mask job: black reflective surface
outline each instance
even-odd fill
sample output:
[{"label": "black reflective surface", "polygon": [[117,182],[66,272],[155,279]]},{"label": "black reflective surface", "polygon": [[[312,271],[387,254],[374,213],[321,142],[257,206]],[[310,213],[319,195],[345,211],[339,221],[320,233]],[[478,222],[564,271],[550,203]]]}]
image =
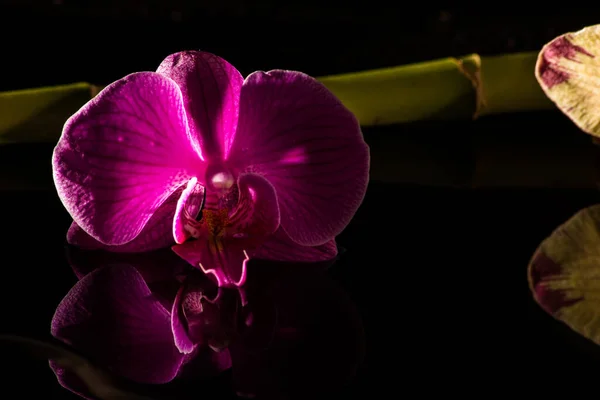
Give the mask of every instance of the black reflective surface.
[{"label": "black reflective surface", "polygon": [[[476,394],[485,387],[508,392],[524,388],[541,392],[554,390],[543,381],[556,376],[553,386],[568,386],[576,382],[583,387],[593,387],[593,381],[584,380],[600,370],[600,360],[597,348],[549,317],[533,302],[527,286],[526,266],[537,244],[557,226],[581,208],[596,203],[600,197],[595,190],[511,189],[448,189],[413,186],[372,181],[363,205],[351,224],[337,241],[346,251],[326,273],[357,307],[365,334],[365,357],[354,378],[326,398],[345,398],[352,395],[361,398],[381,397],[407,390],[427,391],[441,387],[449,393]],[[3,307],[1,332],[43,339],[49,339],[50,322],[56,307],[77,280],[65,256],[64,235],[71,221],[52,188],[49,161],[52,146],[13,146],[0,149],[5,160],[18,160],[19,169],[3,166],[2,214],[1,225],[4,254],[0,292]],[[18,346],[2,345],[5,368],[1,379],[3,390],[20,392],[23,397],[37,393],[59,398],[75,398],[58,384],[46,361],[28,355]],[[204,389],[210,399],[234,396],[231,372],[226,372],[203,383],[197,390],[199,397]],[[322,393],[315,385],[314,396]]]}]

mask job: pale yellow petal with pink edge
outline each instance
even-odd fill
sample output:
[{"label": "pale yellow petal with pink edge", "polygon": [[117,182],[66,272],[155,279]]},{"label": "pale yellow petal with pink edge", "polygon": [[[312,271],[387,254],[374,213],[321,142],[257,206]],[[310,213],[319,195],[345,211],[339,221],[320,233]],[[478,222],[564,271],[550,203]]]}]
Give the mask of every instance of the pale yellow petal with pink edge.
[{"label": "pale yellow petal with pink edge", "polygon": [[575,124],[585,132],[595,136],[600,136],[600,56],[600,25],[594,25],[573,33],[568,33],[557,38],[545,45],[539,55],[535,71],[536,78],[548,97],[557,105],[560,110],[573,120]]},{"label": "pale yellow petal with pink edge", "polygon": [[588,339],[600,344],[600,204],[581,210],[557,229],[541,243],[529,265],[529,283],[536,302],[548,313]]}]

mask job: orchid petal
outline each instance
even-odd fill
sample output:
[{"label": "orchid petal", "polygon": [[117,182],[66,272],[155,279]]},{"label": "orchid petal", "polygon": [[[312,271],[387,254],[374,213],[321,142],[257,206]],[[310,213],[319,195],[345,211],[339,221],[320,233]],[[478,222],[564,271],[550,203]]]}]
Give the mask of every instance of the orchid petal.
[{"label": "orchid petal", "polygon": [[124,265],[133,267],[138,271],[156,299],[168,310],[170,310],[180,285],[179,277],[185,276],[189,267],[186,262],[172,252],[170,248],[142,253],[117,253],[100,250],[85,250],[72,246],[67,246],[66,253],[68,263],[79,280],[95,270],[108,266],[120,266]]},{"label": "orchid petal", "polygon": [[183,192],[177,204],[175,215],[173,222],[173,236],[176,243],[182,243],[190,237],[190,233],[186,229],[186,223],[189,218],[195,220],[201,210],[204,199],[205,191],[204,187],[197,183],[197,178],[192,178]]},{"label": "orchid petal", "polygon": [[170,381],[176,376],[183,361],[183,357],[174,345],[170,324],[170,316],[168,311],[154,299],[148,287],[136,269],[129,266],[121,265],[101,268],[87,275],[76,284],[58,306],[52,321],[51,331],[54,336],[95,359],[101,365],[124,377],[139,383],[164,383]]},{"label": "orchid petal", "polygon": [[338,253],[337,246],[335,240],[331,240],[323,245],[315,246],[301,246],[292,241],[281,227],[276,233],[268,238],[253,254],[253,258],[273,261],[296,262],[316,262],[327,261],[335,258]]},{"label": "orchid petal", "polygon": [[205,159],[227,159],[237,124],[240,91],[243,83],[243,77],[231,64],[219,57],[210,53],[197,51],[185,51],[170,55],[161,64],[157,70],[158,73],[175,81],[181,89],[183,96],[185,108],[190,120],[190,135],[194,136],[195,150]]},{"label": "orchid petal", "polygon": [[539,55],[535,71],[536,78],[546,94],[580,129],[594,136],[600,136],[600,114],[598,110],[600,106],[600,59],[596,56],[600,54],[600,25],[595,25],[573,33],[568,33],[557,38],[545,45]]},{"label": "orchid petal", "polygon": [[[98,241],[93,238],[74,222],[71,225],[67,233],[67,242],[72,245],[88,250],[97,250],[101,249],[109,252],[120,253],[139,253],[156,250],[169,247],[173,244],[172,230],[173,208],[169,209],[165,207],[161,206],[139,235],[132,241],[122,245],[113,246],[104,244]],[[152,222],[156,220],[156,225]]]},{"label": "orchid petal", "polygon": [[53,162],[54,181],[63,204],[79,226],[96,240],[109,245],[122,245],[136,238],[152,217],[171,194],[191,178],[190,172],[203,173],[198,155],[194,153],[187,132],[187,123],[180,89],[173,81],[158,74],[149,72],[143,72],[130,75],[108,86],[67,121],[61,137],[54,151]]},{"label": "orchid petal", "polygon": [[600,298],[599,294],[600,260],[600,205],[596,205],[580,211],[558,228],[547,238],[539,246],[529,266],[529,282],[536,302],[548,313],[588,339],[600,344]]},{"label": "orchid petal", "polygon": [[[178,206],[178,204],[186,204],[186,208],[191,215],[197,216],[197,203],[201,203],[201,194],[194,192],[189,194],[179,188],[160,206],[150,219],[136,238],[125,244],[116,246],[106,245],[96,240],[86,233],[83,229],[73,222],[67,233],[67,242],[72,245],[91,250],[96,249],[102,249],[110,252],[121,253],[138,253],[156,250],[169,247],[173,244],[173,225],[178,222],[177,215],[174,220],[174,211]],[[195,177],[190,182],[195,181]]]},{"label": "orchid petal", "polygon": [[187,328],[185,324],[185,317],[183,314],[182,302],[185,295],[186,289],[185,285],[182,285],[176,295],[171,312],[171,327],[175,343],[176,346],[181,353],[188,354],[194,350],[196,346],[192,341],[187,332]]},{"label": "orchid petal", "polygon": [[230,221],[234,234],[240,234],[247,235],[250,240],[257,238],[259,241],[275,232],[279,226],[280,222],[280,213],[275,189],[266,179],[256,174],[247,173],[239,175],[238,184],[239,195],[237,205],[231,214]]},{"label": "orchid petal", "polygon": [[[86,233],[77,223],[73,221],[70,226],[67,232],[67,242],[72,245],[88,250],[92,250],[114,248],[118,249],[127,245],[119,246],[109,246],[102,243],[96,240]],[[137,237],[134,241],[131,242],[135,248]]]},{"label": "orchid petal", "polygon": [[281,215],[281,225],[293,241],[301,245],[312,246],[324,244],[341,232],[353,217],[365,194],[369,169],[369,150],[363,138],[357,119],[335,96],[316,80],[302,73],[286,71],[254,72],[245,80],[241,93],[238,129],[231,153],[231,162],[262,175],[274,186],[277,193]]}]

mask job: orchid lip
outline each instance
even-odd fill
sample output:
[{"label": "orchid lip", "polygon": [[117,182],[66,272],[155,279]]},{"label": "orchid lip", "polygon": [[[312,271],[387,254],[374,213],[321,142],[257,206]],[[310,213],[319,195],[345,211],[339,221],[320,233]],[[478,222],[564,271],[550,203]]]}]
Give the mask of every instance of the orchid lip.
[{"label": "orchid lip", "polygon": [[212,276],[216,280],[217,286],[222,287],[240,288],[245,282],[247,278],[247,263],[250,258],[247,252],[244,250],[243,252],[245,259],[242,265],[242,271],[237,281],[231,279],[231,277],[226,275],[223,271],[211,268],[207,268],[201,263],[198,265],[201,271],[208,275]]}]

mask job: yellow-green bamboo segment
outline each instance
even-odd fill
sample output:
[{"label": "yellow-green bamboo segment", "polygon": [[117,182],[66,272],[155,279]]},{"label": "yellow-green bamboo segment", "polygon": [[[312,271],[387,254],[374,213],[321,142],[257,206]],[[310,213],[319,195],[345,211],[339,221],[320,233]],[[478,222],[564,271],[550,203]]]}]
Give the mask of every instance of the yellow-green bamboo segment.
[{"label": "yellow-green bamboo segment", "polygon": [[91,85],[87,83],[76,83],[73,84],[0,93],[0,144],[27,142],[56,142],[61,134],[62,128],[67,119],[92,97]]},{"label": "yellow-green bamboo segment", "polygon": [[[534,77],[534,68],[538,52],[510,54],[490,57],[481,57],[475,54],[459,58],[450,58],[395,67],[329,76],[318,78],[355,114],[363,126],[386,125],[426,120],[467,119],[491,114],[553,109],[554,105],[543,93]],[[98,88],[87,82],[60,86],[0,93],[0,143],[31,142],[55,142],[59,136],[65,121],[97,92]]]},{"label": "yellow-green bamboo segment", "polygon": [[509,112],[530,111],[556,108],[547,98],[539,86],[533,73],[538,52],[527,52],[488,57],[480,57],[474,54],[460,58],[451,58],[390,68],[325,77],[319,79],[357,116],[363,126],[394,124],[424,120],[470,118],[483,115]]}]

